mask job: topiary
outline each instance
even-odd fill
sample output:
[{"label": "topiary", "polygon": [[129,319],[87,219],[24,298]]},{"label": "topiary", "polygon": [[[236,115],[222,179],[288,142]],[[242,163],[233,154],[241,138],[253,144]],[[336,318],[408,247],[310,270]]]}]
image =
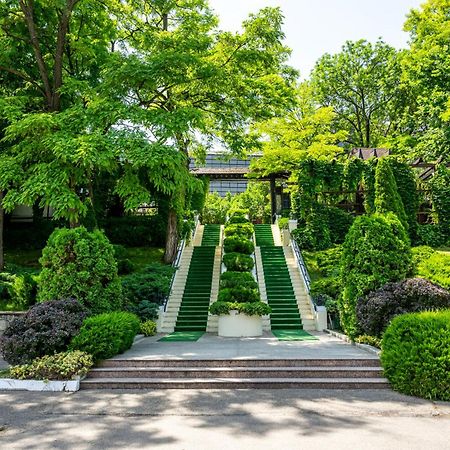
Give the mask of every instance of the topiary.
[{"label": "topiary", "polygon": [[224,231],[225,237],[232,236],[241,236],[246,238],[249,239],[253,236],[254,231],[254,227],[253,224],[249,223],[242,223],[238,224],[230,224],[225,227]]},{"label": "topiary", "polygon": [[240,286],[237,286],[232,288],[224,288],[219,291],[218,296],[218,301],[227,302],[254,302],[260,300],[259,290]]},{"label": "topiary", "polygon": [[95,361],[110,358],[130,348],[136,335],[140,329],[140,320],[136,315],[126,312],[112,312],[90,317],[85,320],[78,334],[72,340],[69,347],[72,350],[80,350],[88,353],[92,355]]},{"label": "topiary", "polygon": [[89,311],[75,299],[49,301],[35,305],[24,315],[15,319],[9,324],[4,333],[0,338],[0,350],[5,360],[11,364],[24,364],[37,357],[58,352],[65,351],[71,340],[79,331],[84,320],[88,315]]},{"label": "topiary", "polygon": [[385,374],[394,389],[405,394],[436,400],[450,401],[450,310],[436,312],[426,312],[407,314],[396,316],[383,334],[381,360]]},{"label": "topiary", "polygon": [[220,280],[220,288],[232,288],[241,286],[246,287],[252,289],[258,289],[258,285],[254,278],[252,274],[248,272],[238,272],[229,271],[222,273]]},{"label": "topiary", "polygon": [[229,236],[224,239],[223,247],[226,253],[235,252],[251,255],[254,251],[254,245],[252,241],[243,237],[239,236]]},{"label": "topiary", "polygon": [[358,324],[364,333],[374,336],[381,336],[383,332],[394,317],[400,314],[430,310],[450,308],[450,292],[426,280],[419,278],[413,278],[394,283],[387,283],[381,288],[368,294],[358,300],[357,309]]},{"label": "topiary", "polygon": [[88,232],[83,226],[73,229],[57,229],[51,235],[40,259],[43,269],[40,275],[38,286],[38,300],[48,300],[54,298],[73,297],[95,313],[120,309],[122,302],[122,290],[117,271],[117,264],[114,257],[114,249],[105,236],[101,231]]},{"label": "topiary", "polygon": [[394,214],[385,215],[375,214],[371,216],[361,216],[357,218],[349,231],[344,243],[341,264],[341,282],[343,289],[342,295],[339,299],[340,318],[343,330],[352,338],[358,336],[358,327],[356,315],[356,307],[357,299],[391,281],[398,281],[405,278],[411,270],[411,252],[407,235],[403,226]]},{"label": "topiary", "polygon": [[252,257],[240,253],[232,252],[233,253],[228,253],[223,256],[223,262],[226,266],[227,270],[240,272],[251,271],[254,266],[254,262]]},{"label": "topiary", "polygon": [[212,315],[227,315],[231,310],[235,310],[243,314],[250,316],[256,315],[261,316],[270,314],[272,311],[268,304],[260,301],[240,303],[241,302],[230,302],[216,301],[210,306],[209,310]]}]

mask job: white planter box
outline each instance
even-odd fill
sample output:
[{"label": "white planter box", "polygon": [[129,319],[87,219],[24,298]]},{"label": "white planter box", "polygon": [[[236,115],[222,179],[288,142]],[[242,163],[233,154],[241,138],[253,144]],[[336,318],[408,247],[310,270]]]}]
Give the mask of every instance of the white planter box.
[{"label": "white planter box", "polygon": [[0,390],[14,390],[37,391],[42,391],[59,392],[63,391],[70,392],[75,392],[79,390],[80,386],[80,379],[61,381],[23,380],[0,378]]},{"label": "white planter box", "polygon": [[222,337],[247,337],[262,336],[262,316],[249,316],[244,314],[240,314],[236,311],[232,310],[229,315],[220,315],[218,321],[218,335]]}]

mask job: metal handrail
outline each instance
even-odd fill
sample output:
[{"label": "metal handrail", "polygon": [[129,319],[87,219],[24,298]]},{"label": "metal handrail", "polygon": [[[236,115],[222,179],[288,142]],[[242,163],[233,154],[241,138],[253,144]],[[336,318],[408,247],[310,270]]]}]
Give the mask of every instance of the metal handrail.
[{"label": "metal handrail", "polygon": [[291,239],[291,243],[297,263],[297,264],[299,268],[308,293],[309,295],[310,290],[311,280],[305,263],[300,249],[295,239]]}]

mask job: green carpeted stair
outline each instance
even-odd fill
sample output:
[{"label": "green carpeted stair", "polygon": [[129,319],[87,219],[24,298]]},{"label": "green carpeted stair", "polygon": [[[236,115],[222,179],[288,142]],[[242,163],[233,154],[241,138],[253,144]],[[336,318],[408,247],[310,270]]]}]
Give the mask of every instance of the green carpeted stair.
[{"label": "green carpeted stair", "polygon": [[255,225],[255,232],[256,246],[262,247],[265,246],[274,246],[274,242],[273,238],[272,229],[270,224],[258,224],[260,225]]},{"label": "green carpeted stair", "polygon": [[279,246],[274,246],[274,242],[270,225],[255,225],[255,233],[257,246],[260,246],[268,303],[272,309],[271,318],[271,330],[301,330],[303,326],[288,268],[286,262],[283,247]]},{"label": "green carpeted stair", "polygon": [[214,225],[210,224],[212,225],[204,225],[204,229],[203,234],[201,246],[217,246],[219,245],[220,235],[220,225]]}]

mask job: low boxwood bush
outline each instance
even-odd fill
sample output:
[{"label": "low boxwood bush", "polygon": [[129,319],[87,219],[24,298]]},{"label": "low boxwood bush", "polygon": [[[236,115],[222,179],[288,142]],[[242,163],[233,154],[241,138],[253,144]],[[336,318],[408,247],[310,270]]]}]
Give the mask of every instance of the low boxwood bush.
[{"label": "low boxwood bush", "polygon": [[38,357],[66,350],[71,340],[79,331],[84,320],[88,315],[89,311],[75,299],[49,301],[35,305],[24,315],[13,320],[0,338],[0,350],[5,360],[11,364],[24,364]]},{"label": "low boxwood bush", "polygon": [[157,325],[154,321],[150,320],[141,323],[140,326],[140,333],[148,337],[149,336],[154,336],[157,332]]},{"label": "low boxwood bush", "polygon": [[224,249],[225,253],[235,252],[242,253],[247,255],[251,255],[254,251],[255,247],[252,241],[246,238],[239,236],[231,236],[224,239]]},{"label": "low boxwood bush", "polygon": [[29,364],[18,366],[14,366],[10,368],[10,376],[15,379],[54,380],[70,380],[77,376],[81,377],[85,376],[93,365],[93,359],[91,355],[80,351],[70,351],[59,353],[52,355],[48,355],[35,359]]},{"label": "low boxwood bush", "polygon": [[114,255],[114,249],[104,234],[100,231],[89,232],[83,226],[73,229],[57,229],[51,235],[40,259],[43,269],[40,274],[38,296],[39,300],[48,300],[58,298],[74,297],[94,313],[117,310],[122,306],[122,289],[117,270],[117,265]]},{"label": "low boxwood bush", "polygon": [[254,228],[253,224],[249,223],[243,223],[241,224],[230,224],[225,227],[224,231],[225,237],[232,236],[241,236],[251,240],[252,237],[254,232]]},{"label": "low boxwood bush", "polygon": [[231,271],[243,272],[252,270],[254,266],[254,262],[252,257],[240,253],[232,252],[233,253],[228,253],[223,256],[223,262],[228,270]]},{"label": "low boxwood bush", "polygon": [[92,355],[95,361],[110,358],[130,348],[136,335],[140,329],[140,320],[136,315],[126,312],[114,312],[110,313],[104,313],[96,316],[90,317],[84,321],[79,333],[71,340],[70,347],[71,350],[80,350],[88,353]]},{"label": "low boxwood bush", "polygon": [[165,299],[169,293],[171,280],[175,269],[171,266],[157,263],[153,263],[146,266],[139,272],[126,276],[122,278],[122,288],[125,304],[137,306],[143,301],[148,301],[159,305],[163,304]]},{"label": "low boxwood bush", "polygon": [[450,401],[450,310],[436,312],[426,312],[406,314],[395,317],[383,335],[381,360],[385,375],[395,390],[407,394],[429,399]]},{"label": "low boxwood bush", "polygon": [[227,315],[232,310],[236,310],[241,313],[251,316],[256,315],[261,316],[270,314],[272,311],[268,304],[260,301],[254,302],[238,303],[240,302],[229,302],[217,301],[212,304],[209,309],[210,313],[214,315]]},{"label": "low boxwood bush", "polygon": [[382,288],[378,289],[359,299],[357,306],[357,317],[359,326],[364,333],[374,336],[380,336],[394,317],[400,314],[430,310],[443,309],[450,308],[450,292],[434,284],[427,280],[418,278],[404,280],[400,282],[390,283],[385,284]]},{"label": "low boxwood bush", "polygon": [[244,287],[252,289],[258,289],[258,285],[251,273],[247,272],[239,272],[227,271],[222,274],[220,280],[220,287],[221,289],[225,288]]},{"label": "low boxwood bush", "polygon": [[224,288],[219,290],[218,297],[218,301],[229,302],[252,302],[259,301],[260,297],[258,289],[254,289],[241,286],[237,286],[232,288]]}]

